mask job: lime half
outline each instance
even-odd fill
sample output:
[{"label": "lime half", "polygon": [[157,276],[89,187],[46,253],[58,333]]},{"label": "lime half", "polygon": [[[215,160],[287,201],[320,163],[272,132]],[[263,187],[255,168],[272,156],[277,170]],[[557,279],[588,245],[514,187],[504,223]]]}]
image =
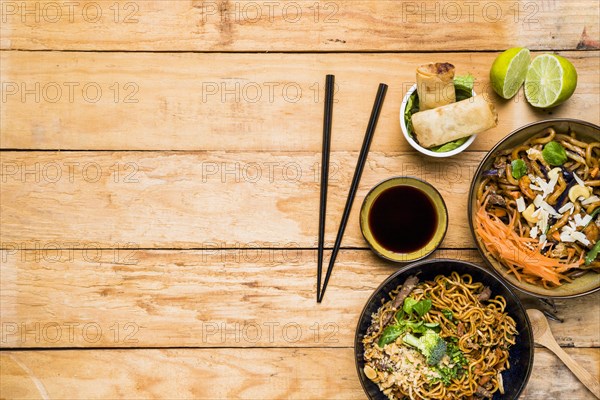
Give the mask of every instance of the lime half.
[{"label": "lime half", "polygon": [[527,101],[534,107],[543,108],[547,108],[556,106],[562,103],[571,97],[575,90],[577,85],[577,73],[575,67],[565,58],[557,55],[547,54],[543,54],[535,58],[529,67],[525,82],[525,93]]},{"label": "lime half", "polygon": [[531,59],[530,58],[530,50],[518,47],[509,49],[505,51],[497,57],[492,65],[490,72],[490,79],[493,89],[497,94],[505,99],[510,99],[518,92],[525,79]]}]

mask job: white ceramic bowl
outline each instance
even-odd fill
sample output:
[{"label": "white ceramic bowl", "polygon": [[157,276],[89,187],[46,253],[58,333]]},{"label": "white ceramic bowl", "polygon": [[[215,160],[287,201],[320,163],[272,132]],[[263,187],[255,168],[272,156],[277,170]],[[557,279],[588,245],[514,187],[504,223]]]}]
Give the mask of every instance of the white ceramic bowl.
[{"label": "white ceramic bowl", "polygon": [[[467,141],[460,146],[452,150],[445,152],[435,152],[419,145],[408,133],[404,117],[405,111],[409,98],[417,90],[417,86],[415,83],[407,92],[403,99],[400,111],[400,123],[402,132],[405,138],[413,148],[421,153],[432,157],[443,158],[452,156],[460,153],[471,145],[475,139],[477,135],[471,135]],[[475,96],[476,94],[473,90],[472,95]]]}]

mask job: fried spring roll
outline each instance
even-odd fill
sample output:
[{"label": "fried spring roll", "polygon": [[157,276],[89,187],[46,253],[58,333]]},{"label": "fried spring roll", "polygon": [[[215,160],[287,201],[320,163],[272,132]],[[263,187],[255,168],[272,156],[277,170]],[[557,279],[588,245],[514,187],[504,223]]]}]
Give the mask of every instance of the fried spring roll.
[{"label": "fried spring roll", "polygon": [[419,103],[420,111],[431,109],[456,102],[455,89],[453,81],[455,73],[455,68],[452,64],[446,63],[431,63],[419,66],[416,73],[417,91],[419,98]]},{"label": "fried spring roll", "polygon": [[421,146],[428,148],[444,144],[465,137],[480,133],[493,127],[497,126],[498,120],[497,112],[492,104],[488,102],[481,96],[475,96],[475,97],[451,104],[433,109],[416,113],[412,117],[412,123],[416,137]]}]

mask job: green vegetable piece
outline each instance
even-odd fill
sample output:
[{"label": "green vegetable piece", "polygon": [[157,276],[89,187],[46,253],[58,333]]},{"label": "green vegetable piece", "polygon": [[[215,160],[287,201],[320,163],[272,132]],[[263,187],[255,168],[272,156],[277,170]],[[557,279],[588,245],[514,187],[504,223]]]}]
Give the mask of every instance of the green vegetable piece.
[{"label": "green vegetable piece", "polygon": [[527,174],[527,167],[525,162],[521,159],[511,161],[512,173],[513,178],[518,180],[519,179],[523,176]]},{"label": "green vegetable piece", "polygon": [[475,79],[473,75],[469,74],[466,75],[458,76],[457,75],[454,79],[455,90],[458,91],[458,90],[465,91],[471,93],[474,87],[474,83]]},{"label": "green vegetable piece", "polygon": [[598,240],[594,246],[592,248],[586,255],[585,260],[585,265],[588,265],[592,263],[598,256],[600,252],[600,240]]},{"label": "green vegetable piece", "polygon": [[402,338],[404,343],[416,348],[424,355],[429,365],[437,365],[446,354],[447,344],[439,335],[439,334],[431,330],[427,330],[422,336],[418,338],[411,334],[407,334]]},{"label": "green vegetable piece", "polygon": [[433,383],[438,383],[436,382],[441,381],[445,386],[449,386],[452,382],[450,381],[457,376],[455,376],[455,371],[451,369],[447,368],[438,368],[437,371],[440,376],[440,378],[438,378],[434,379]]},{"label": "green vegetable piece", "polygon": [[450,321],[454,320],[453,319],[453,315],[452,311],[448,309],[444,309],[443,311],[442,309],[442,314]]},{"label": "green vegetable piece", "polygon": [[406,107],[404,116],[407,129],[407,132],[410,137],[414,138],[414,131],[412,123],[412,115],[420,111],[419,98],[416,90],[409,98],[408,102]]},{"label": "green vegetable piece", "polygon": [[437,367],[436,369],[440,376],[437,380],[442,382],[445,386],[449,386],[452,382],[453,379],[459,379],[464,370],[456,366],[452,367],[453,368],[447,367]]},{"label": "green vegetable piece", "polygon": [[450,151],[455,149],[459,147],[465,143],[470,137],[463,137],[465,138],[458,139],[454,141],[443,144],[444,145],[436,146],[429,149],[433,151],[442,153]]},{"label": "green vegetable piece", "polygon": [[415,102],[418,103],[418,97],[411,95],[408,100],[407,103],[406,109],[405,110],[405,114],[407,114],[413,110]]},{"label": "green vegetable piece", "polygon": [[464,355],[464,354],[460,349],[457,344],[453,343],[448,343],[447,348],[447,353],[453,361],[463,367],[468,365],[468,361]]},{"label": "green vegetable piece", "polygon": [[418,322],[408,321],[406,323],[406,327],[411,331],[414,333],[424,333],[428,330],[427,329],[424,325],[423,321]]},{"label": "green vegetable piece", "polygon": [[407,297],[404,301],[403,305],[403,309],[406,314],[411,314],[413,310],[414,305],[417,304],[418,301],[411,297]]},{"label": "green vegetable piece", "polygon": [[439,365],[433,368],[439,373],[440,377],[433,380],[433,383],[438,382],[442,382],[445,386],[449,386],[452,382],[453,379],[460,379],[466,370],[468,365],[468,361],[462,352],[456,344],[451,342],[447,344],[447,348],[446,352],[454,364],[452,367]]},{"label": "green vegetable piece", "polygon": [[432,305],[432,301],[429,299],[425,299],[418,302],[413,306],[413,310],[421,317],[422,317],[430,310]]},{"label": "green vegetable piece", "polygon": [[424,323],[423,327],[434,332],[439,333],[441,332],[441,328],[438,323]]},{"label": "green vegetable piece", "polygon": [[401,308],[402,309],[398,310],[395,316],[396,321],[400,322],[403,318],[405,314],[403,309]]},{"label": "green vegetable piece", "polygon": [[562,166],[567,160],[567,155],[565,150],[563,146],[557,142],[551,141],[544,146],[542,153],[544,160],[549,164],[553,166]]},{"label": "green vegetable piece", "polygon": [[393,342],[404,333],[405,328],[395,325],[386,327],[383,331],[378,343],[379,347],[383,348],[386,345]]}]

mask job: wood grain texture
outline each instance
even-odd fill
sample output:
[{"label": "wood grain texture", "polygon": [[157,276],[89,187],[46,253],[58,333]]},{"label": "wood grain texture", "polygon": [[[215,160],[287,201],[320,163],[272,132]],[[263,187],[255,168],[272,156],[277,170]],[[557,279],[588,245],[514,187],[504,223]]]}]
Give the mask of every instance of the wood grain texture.
[{"label": "wood grain texture", "polygon": [[[566,1],[553,0],[480,2],[397,1],[352,0],[278,1],[144,0],[104,2],[81,1],[69,7],[67,2],[37,1],[2,1],[1,49],[65,50],[224,51],[394,51],[469,50],[503,50],[516,44],[534,49],[573,49],[594,46],[593,42],[585,40],[584,30],[590,38],[597,38],[600,31],[598,20],[598,3],[592,0]],[[478,36],[473,32],[486,32]]]},{"label": "wood grain texture", "polygon": [[588,371],[586,367],[573,360],[559,345],[556,341],[552,333],[547,319],[541,311],[529,309],[527,311],[531,324],[535,343],[543,346],[552,351],[556,356],[560,358],[569,369],[588,389],[596,398],[600,398],[600,384],[596,378]]},{"label": "wood grain texture", "polygon": [[[0,4],[0,57],[1,68],[0,149],[34,150],[0,152],[0,399],[168,398],[178,399],[365,398],[356,375],[352,348],[357,318],[370,293],[399,266],[382,261],[366,250],[358,225],[358,208],[369,187],[392,175],[413,175],[431,182],[442,192],[450,211],[450,228],[442,249],[432,256],[482,262],[472,243],[465,207],[469,181],[484,152],[510,131],[529,122],[552,117],[572,117],[600,123],[599,20],[600,3],[592,0],[524,0],[511,2],[330,0],[301,1],[169,0],[62,1],[2,0]],[[398,113],[403,95],[413,83],[415,66],[428,61],[448,61],[477,77],[476,91],[497,105],[501,125],[476,139],[469,152],[448,161],[419,158],[401,137]],[[345,249],[340,253],[324,304],[315,304],[316,241],[324,74],[336,73],[337,90],[333,132],[327,243],[331,247],[378,82],[387,82],[390,89],[344,242]],[[522,94],[507,103],[491,93],[488,71],[498,52],[517,44],[539,52],[556,50],[574,62],[580,77],[575,97],[553,111],[531,109]],[[560,345],[595,377],[600,377],[600,292],[586,297],[556,302],[564,323],[550,323]],[[591,399],[591,395],[553,354],[537,347],[533,373],[522,399]],[[524,297],[529,308],[538,302]]]},{"label": "wood grain texture", "polygon": [[[0,353],[0,366],[3,372],[3,383],[0,389],[0,399],[41,399],[45,393],[51,399],[100,398],[156,399],[160,398],[179,399],[312,399],[366,399],[355,370],[353,349],[341,348],[337,349],[248,349],[244,351],[225,349],[203,350],[199,349],[72,351],[13,351]],[[593,397],[556,357],[545,349],[536,349],[534,368],[527,387],[520,398],[525,400],[554,399],[587,400]],[[587,366],[596,378],[600,373],[600,349],[567,349],[568,353],[577,361]]]},{"label": "wood grain texture", "polygon": [[488,150],[511,131],[529,122],[556,117],[578,118],[600,124],[600,110],[597,105],[600,88],[597,51],[560,53],[574,62],[579,75],[579,84],[574,96],[566,103],[549,111],[535,110],[526,103],[522,91],[512,100],[506,101],[493,94],[488,79],[490,66],[498,53],[378,54],[218,54],[22,52],[2,52],[0,56],[3,71],[0,140],[1,148],[37,149],[182,150],[291,151],[320,152],[325,73],[335,73],[338,87],[333,118],[332,151],[355,151],[360,148],[378,84],[383,81],[390,86],[372,147],[373,151],[407,151],[412,149],[400,134],[399,111],[404,94],[414,83],[416,65],[432,61],[447,61],[455,64],[459,74],[471,73],[477,78],[476,91],[495,104],[499,113],[499,126],[479,136],[472,146],[472,150]]},{"label": "wood grain texture", "polygon": [[[222,251],[208,249],[204,251],[146,251],[140,250],[116,251],[23,251],[2,253],[0,306],[2,329],[2,348],[66,347],[346,347],[353,346],[355,330],[359,315],[368,298],[384,279],[398,269],[397,265],[381,261],[369,251],[343,250],[338,258],[327,296],[321,305],[316,304],[316,250],[295,251],[246,249]],[[562,324],[552,322],[552,330],[562,346],[600,346],[600,293],[578,299],[557,302],[558,314],[566,319]],[[436,257],[482,262],[474,250],[446,250],[434,253]],[[528,300],[527,307],[540,307],[540,303]]]},{"label": "wood grain texture", "polygon": [[[132,243],[142,248],[224,248],[242,246],[289,248],[316,247],[318,226],[320,155],[312,153],[212,152],[4,152],[0,154],[2,175],[0,217],[3,229],[0,233],[1,246],[33,246],[33,242],[67,248],[67,242],[90,242],[94,247],[113,248]],[[449,211],[449,229],[442,246],[448,248],[474,247],[467,221],[466,208],[470,180],[484,153],[466,152],[451,160],[429,161],[415,153],[370,152],[342,245],[366,247],[359,225],[359,211],[365,195],[378,182],[396,175],[416,176],[429,182],[441,192]],[[331,157],[326,245],[332,247],[358,156],[357,152],[332,152]]]}]

